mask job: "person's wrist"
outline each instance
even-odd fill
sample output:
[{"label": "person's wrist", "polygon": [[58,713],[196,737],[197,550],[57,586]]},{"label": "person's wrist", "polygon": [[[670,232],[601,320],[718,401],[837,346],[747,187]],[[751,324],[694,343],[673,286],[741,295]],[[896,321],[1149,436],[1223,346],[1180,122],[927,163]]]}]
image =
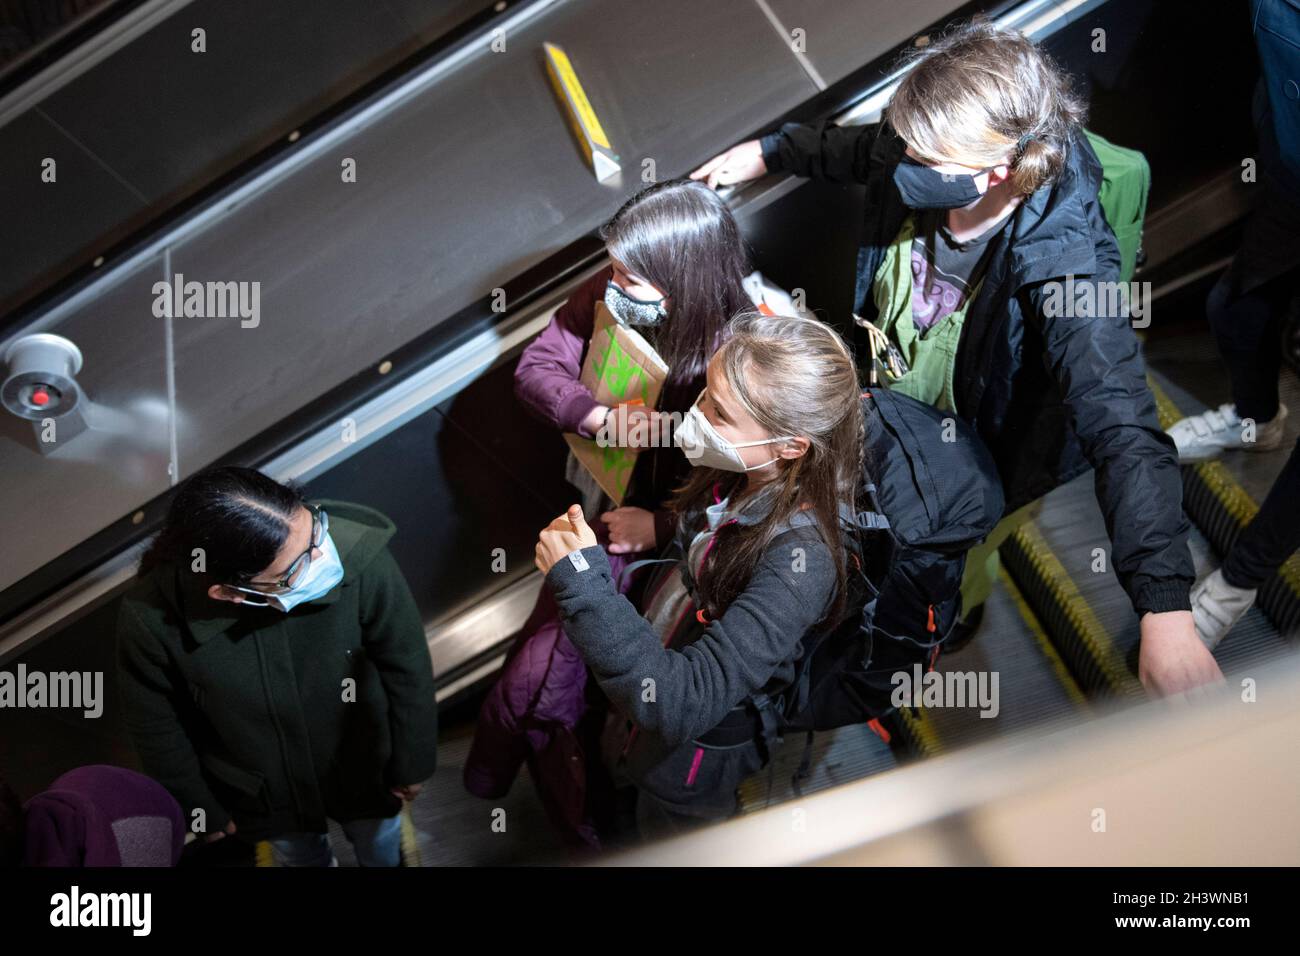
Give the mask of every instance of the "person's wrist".
[{"label": "person's wrist", "polygon": [[[567,580],[572,575],[581,573],[590,569],[592,561],[588,559],[587,548],[594,548],[598,551],[602,551],[598,545],[585,545],[578,543],[575,547],[568,549],[551,563],[544,576],[547,582],[558,590],[561,586],[561,582]],[[594,561],[595,553],[590,553]]]},{"label": "person's wrist", "polygon": [[603,436],[603,443],[607,446],[617,445],[617,437],[611,429],[610,424],[611,415],[616,411],[613,407],[603,406],[604,410],[599,423],[594,430],[594,435],[599,436]]},{"label": "person's wrist", "polygon": [[578,423],[577,431],[582,437],[595,438],[606,421],[609,409],[605,406],[598,404],[594,404],[585,413]]}]

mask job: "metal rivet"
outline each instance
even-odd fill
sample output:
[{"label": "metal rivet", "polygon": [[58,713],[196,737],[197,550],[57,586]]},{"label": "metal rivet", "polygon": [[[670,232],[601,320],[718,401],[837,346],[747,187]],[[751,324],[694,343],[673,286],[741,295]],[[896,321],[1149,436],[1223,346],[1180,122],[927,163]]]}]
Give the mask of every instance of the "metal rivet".
[{"label": "metal rivet", "polygon": [[138,511],[132,515],[131,519],[132,523],[137,525],[143,522],[145,516],[143,511]]},{"label": "metal rivet", "polygon": [[384,375],[388,374],[392,370],[393,366],[392,362],[389,360],[383,360],[378,367],[379,374]]},{"label": "metal rivet", "polygon": [[300,131],[296,130],[289,134],[288,139],[289,142],[296,142],[300,137]]},{"label": "metal rivet", "polygon": [[92,266],[95,268],[101,267],[104,262],[104,256],[98,256],[93,261]]}]

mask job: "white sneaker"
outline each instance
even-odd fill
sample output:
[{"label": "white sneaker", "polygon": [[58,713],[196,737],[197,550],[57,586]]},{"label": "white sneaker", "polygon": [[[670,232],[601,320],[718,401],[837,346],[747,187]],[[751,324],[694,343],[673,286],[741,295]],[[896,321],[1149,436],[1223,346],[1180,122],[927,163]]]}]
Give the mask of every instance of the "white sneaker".
[{"label": "white sneaker", "polygon": [[1244,589],[1235,587],[1226,582],[1220,570],[1216,569],[1193,587],[1190,596],[1195,627],[1198,635],[1211,652],[1223,638],[1254,603],[1257,593],[1257,589]]},{"label": "white sneaker", "polygon": [[1176,445],[1180,462],[1196,462],[1216,459],[1226,448],[1255,451],[1268,451],[1279,448],[1284,438],[1284,422],[1288,413],[1286,406],[1279,403],[1278,413],[1267,423],[1253,423],[1252,429],[1238,416],[1233,403],[1225,403],[1216,410],[1212,410],[1180,420],[1168,430]]}]

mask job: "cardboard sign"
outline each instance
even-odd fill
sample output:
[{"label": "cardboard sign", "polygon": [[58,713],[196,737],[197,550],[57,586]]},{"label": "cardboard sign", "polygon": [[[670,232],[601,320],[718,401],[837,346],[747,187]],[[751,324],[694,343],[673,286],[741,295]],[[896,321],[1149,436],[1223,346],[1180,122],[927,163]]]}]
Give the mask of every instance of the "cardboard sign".
[{"label": "cardboard sign", "polygon": [[[594,330],[583,365],[580,380],[600,404],[612,407],[622,404],[637,405],[654,410],[668,373],[667,366],[642,335],[631,328],[618,324],[604,304],[598,301],[595,307]],[[597,441],[566,433],[565,437],[574,456],[616,505],[622,505],[638,454],[635,450],[619,447],[601,447]]]}]

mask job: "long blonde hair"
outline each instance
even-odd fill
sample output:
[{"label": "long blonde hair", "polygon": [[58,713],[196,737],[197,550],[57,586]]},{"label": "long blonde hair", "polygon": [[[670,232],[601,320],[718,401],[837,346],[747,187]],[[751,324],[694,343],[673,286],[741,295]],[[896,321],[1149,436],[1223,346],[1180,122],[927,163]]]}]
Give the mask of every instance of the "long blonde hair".
[{"label": "long blonde hair", "polygon": [[1057,177],[1067,161],[1072,131],[1084,121],[1085,105],[1073,91],[1069,77],[1048,55],[1021,33],[996,27],[984,19],[975,19],[910,54],[903,61],[911,66],[886,110],[885,119],[920,158],[928,162],[987,167],[997,166],[1011,153],[1011,182],[1018,193],[1026,196]]},{"label": "long blonde hair", "polygon": [[[805,436],[811,445],[802,457],[778,460],[779,475],[760,489],[751,507],[766,509],[766,517],[752,525],[730,525],[718,530],[719,542],[697,579],[697,602],[714,619],[743,591],[771,541],[798,511],[807,509],[834,558],[837,576],[836,600],[826,616],[833,619],[839,615],[845,595],[845,545],[839,519],[840,505],[854,506],[860,485],[865,430],[857,371],[849,349],[834,329],[814,319],[748,314],[731,320],[729,336],[716,355],[735,399],[769,434]],[[713,502],[713,486],[734,487],[743,475],[697,467],[670,503],[671,509],[689,518]]]}]

